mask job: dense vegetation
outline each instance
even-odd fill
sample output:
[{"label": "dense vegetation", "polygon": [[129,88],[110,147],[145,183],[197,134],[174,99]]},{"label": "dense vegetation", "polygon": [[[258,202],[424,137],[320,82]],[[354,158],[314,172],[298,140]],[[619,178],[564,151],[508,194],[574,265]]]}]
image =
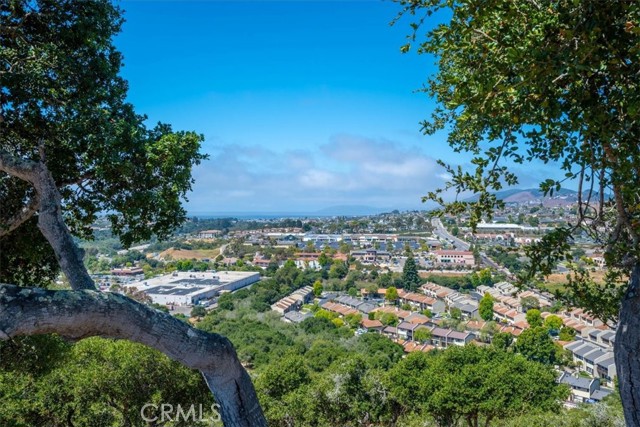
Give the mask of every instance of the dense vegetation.
[{"label": "dense vegetation", "polygon": [[[572,411],[560,410],[560,403],[568,391],[555,382],[556,375],[550,366],[527,360],[507,345],[457,347],[442,351],[404,355],[402,347],[383,336],[371,332],[355,337],[348,326],[338,326],[327,318],[313,317],[297,325],[283,323],[274,312],[261,313],[252,308],[265,290],[257,288],[232,294],[228,305],[208,313],[197,326],[206,330],[224,334],[233,342],[244,365],[250,369],[270,425],[323,426],[413,426],[424,425],[443,426],[470,425],[515,426],[530,415],[535,425],[597,426],[617,426],[621,415],[618,402],[613,401]],[[4,403],[0,409],[0,424],[14,427],[38,425],[44,419],[49,426],[97,426],[146,425],[139,410],[145,403],[200,404],[208,408],[213,404],[199,373],[184,368],[156,351],[131,343],[94,338],[71,345],[54,336],[24,338],[0,345],[0,398]],[[201,425],[193,422],[187,424],[174,423],[169,425]]]}]

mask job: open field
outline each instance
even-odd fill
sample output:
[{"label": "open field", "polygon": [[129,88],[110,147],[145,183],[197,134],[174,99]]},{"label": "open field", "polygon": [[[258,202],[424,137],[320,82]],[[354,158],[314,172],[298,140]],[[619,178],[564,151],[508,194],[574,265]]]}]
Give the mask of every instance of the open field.
[{"label": "open field", "polygon": [[177,260],[191,259],[200,260],[207,259],[212,260],[216,258],[220,253],[220,249],[210,249],[190,250],[170,248],[159,254],[159,257],[166,260],[170,259]]},{"label": "open field", "polygon": [[432,275],[436,276],[451,277],[459,277],[464,276],[470,273],[470,271],[452,271],[430,270],[419,270],[419,276],[425,278]]},{"label": "open field", "polygon": [[[544,284],[545,288],[551,292],[555,292],[557,290],[563,291],[567,283],[567,273],[556,273],[549,276],[544,280]],[[605,272],[601,270],[597,270],[599,271],[591,272],[591,276],[596,283],[604,283]]]}]

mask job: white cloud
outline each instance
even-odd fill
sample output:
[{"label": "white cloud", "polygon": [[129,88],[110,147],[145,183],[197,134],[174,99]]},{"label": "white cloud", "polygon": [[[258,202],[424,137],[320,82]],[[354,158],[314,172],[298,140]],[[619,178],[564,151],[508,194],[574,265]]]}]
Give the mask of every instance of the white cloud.
[{"label": "white cloud", "polygon": [[291,150],[285,151],[258,146],[244,146],[237,144],[218,145],[211,154],[211,158],[194,170],[195,183],[188,207],[191,212],[288,211],[299,211],[310,212],[334,205],[367,205],[384,208],[421,207],[420,197],[443,183],[442,176],[443,171],[432,158],[416,147],[406,147],[400,143],[384,140],[378,140],[350,135],[337,135],[314,151]]}]

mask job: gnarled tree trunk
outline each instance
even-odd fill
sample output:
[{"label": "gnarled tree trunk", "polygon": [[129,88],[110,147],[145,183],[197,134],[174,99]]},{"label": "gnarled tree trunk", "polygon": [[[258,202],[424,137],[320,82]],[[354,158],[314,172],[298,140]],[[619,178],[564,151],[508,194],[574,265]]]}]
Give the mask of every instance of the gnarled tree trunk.
[{"label": "gnarled tree trunk", "polygon": [[220,407],[222,420],[225,426],[267,426],[250,377],[240,363],[231,342],[224,337],[195,329],[167,314],[159,312],[121,295],[97,292],[94,283],[83,264],[81,250],[75,243],[63,219],[60,193],[53,177],[45,162],[44,148],[41,146],[41,160],[37,161],[17,158],[0,149],[0,170],[32,184],[37,194],[34,206],[15,216],[14,224],[8,224],[7,230],[12,230],[37,212],[39,228],[53,249],[62,270],[71,285],[72,291],[49,291],[38,288],[21,288],[10,285],[0,285],[0,340],[5,340],[15,336],[54,333],[74,339],[97,336],[125,339],[150,346],[188,367],[200,370]]},{"label": "gnarled tree trunk", "polygon": [[627,426],[640,427],[640,264],[636,263],[632,269],[629,285],[621,305],[614,349],[614,353],[621,398],[623,402],[624,414]]},{"label": "gnarled tree trunk", "polygon": [[55,333],[75,340],[95,336],[125,339],[143,344],[158,350],[188,367],[200,370],[220,406],[221,417],[225,426],[242,427],[267,426],[249,375],[241,365],[232,344],[227,338],[195,329],[180,320],[136,302],[122,295],[85,290],[79,291],[51,291],[38,288],[23,288],[11,285],[0,285],[0,339],[5,340],[15,336]]}]

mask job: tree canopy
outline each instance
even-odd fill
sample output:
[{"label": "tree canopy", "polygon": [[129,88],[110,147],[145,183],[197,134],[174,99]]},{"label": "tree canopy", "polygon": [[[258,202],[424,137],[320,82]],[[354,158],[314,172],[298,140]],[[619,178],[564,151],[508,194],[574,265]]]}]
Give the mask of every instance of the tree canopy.
[{"label": "tree canopy", "polygon": [[[640,107],[640,4],[636,2],[604,2],[593,0],[563,0],[555,2],[492,0],[487,2],[436,0],[398,0],[404,9],[401,15],[411,17],[411,33],[408,44],[401,48],[406,52],[415,44],[419,53],[432,55],[439,68],[430,76],[424,90],[438,102],[431,118],[423,123],[423,131],[429,135],[446,128],[448,143],[455,151],[470,153],[471,166],[441,164],[452,177],[444,187],[427,194],[424,200],[432,200],[444,206],[444,211],[452,214],[469,213],[471,226],[490,216],[495,209],[504,206],[494,193],[504,187],[517,185],[524,163],[553,166],[561,173],[541,178],[540,187],[544,194],[552,194],[567,183],[577,188],[578,204],[574,221],[547,234],[527,249],[529,264],[521,278],[523,282],[550,273],[559,261],[567,262],[572,271],[566,292],[562,295],[570,304],[585,307],[604,320],[618,322],[615,355],[627,423],[640,426],[640,409],[632,403],[639,401],[640,368],[629,349],[640,346],[640,188],[635,184],[640,178]],[[604,285],[596,284],[587,270],[572,262],[571,243],[577,234],[587,235],[603,249],[607,269]],[[477,202],[445,201],[444,191],[478,193]]]},{"label": "tree canopy", "polygon": [[[113,38],[121,29],[123,12],[108,0],[8,0],[0,3],[0,206],[0,282],[39,287],[21,290],[12,285],[0,285],[0,341],[16,336],[55,332],[74,340],[95,335],[127,339],[154,347],[169,356],[201,371],[221,406],[222,417],[228,425],[264,424],[264,418],[249,376],[240,364],[230,342],[223,337],[194,330],[179,320],[119,295],[95,293],[96,288],[83,263],[83,255],[73,238],[92,238],[91,225],[99,213],[106,214],[113,232],[125,246],[152,236],[165,237],[186,218],[181,204],[192,185],[192,168],[206,157],[199,152],[203,136],[191,131],[173,131],[170,125],[160,123],[151,128],[126,100],[127,83],[119,74],[123,59],[113,44]],[[65,274],[72,291],[48,291],[41,289],[61,271]],[[234,390],[228,389],[230,381],[235,381]]]}]

